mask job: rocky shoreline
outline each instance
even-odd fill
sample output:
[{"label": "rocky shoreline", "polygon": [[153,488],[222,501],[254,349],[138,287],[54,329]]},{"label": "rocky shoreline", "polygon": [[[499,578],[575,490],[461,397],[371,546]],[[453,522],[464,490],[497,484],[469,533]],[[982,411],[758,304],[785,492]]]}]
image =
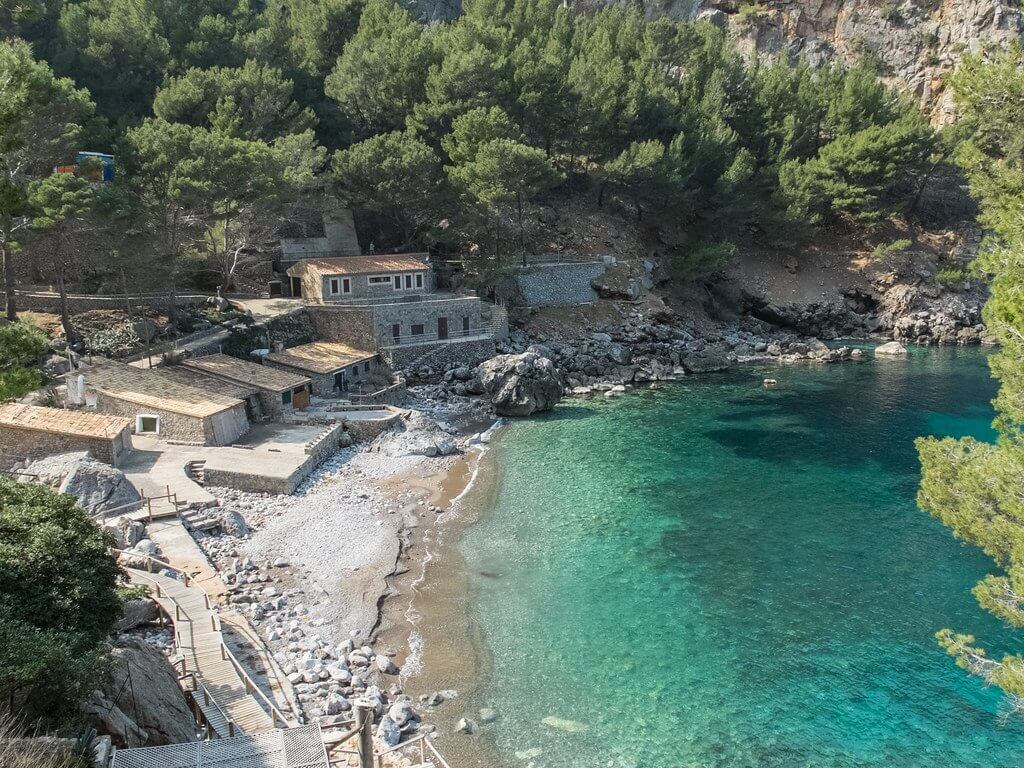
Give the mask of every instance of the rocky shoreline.
[{"label": "rocky shoreline", "polygon": [[[291,496],[266,496],[213,488],[222,525],[213,532],[191,532],[226,584],[228,604],[244,614],[263,639],[286,682],[286,694],[304,722],[315,721],[328,728],[347,725],[356,699],[369,702],[374,709],[377,737],[390,748],[419,733],[436,732],[436,708],[460,695],[433,674],[422,675],[422,660],[405,637],[386,632],[385,609],[401,591],[401,576],[425,555],[425,538],[448,518],[441,487],[463,462],[472,445],[488,440],[478,430],[499,416],[524,416],[552,409],[563,397],[616,396],[628,391],[746,364],[821,364],[863,360],[870,350],[835,343],[841,333],[851,332],[878,348],[871,353],[881,357],[907,354],[903,346],[850,321],[852,309],[803,307],[795,317],[776,307],[760,309],[778,322],[747,314],[732,322],[692,325],[664,305],[628,306],[617,322],[603,322],[576,333],[531,333],[517,328],[497,346],[498,355],[474,368],[453,364],[437,370],[426,367],[405,372],[409,384],[407,408],[399,422],[369,443],[344,448],[326,462]],[[887,318],[897,339],[970,343],[986,341],[972,309],[950,322],[925,320],[929,333],[905,321],[914,315]],[[445,733],[474,733],[497,713],[469,708],[448,706],[441,717]],[[404,689],[412,674],[428,678],[437,688],[414,698]]]}]

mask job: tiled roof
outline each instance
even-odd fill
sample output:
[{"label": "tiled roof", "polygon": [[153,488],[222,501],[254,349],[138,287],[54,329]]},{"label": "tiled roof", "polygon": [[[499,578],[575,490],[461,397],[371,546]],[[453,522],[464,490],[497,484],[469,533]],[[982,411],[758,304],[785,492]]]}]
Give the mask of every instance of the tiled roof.
[{"label": "tiled roof", "polygon": [[27,405],[16,403],[0,404],[0,425],[36,431],[86,437],[112,439],[131,426],[130,420],[126,418],[88,412]]},{"label": "tiled roof", "polygon": [[266,356],[267,360],[301,370],[319,374],[329,374],[350,365],[375,357],[375,352],[355,348],[345,344],[328,342],[315,342],[291,348],[279,353],[271,353]]},{"label": "tiled roof", "polygon": [[158,370],[161,376],[176,382],[205,392],[209,392],[240,400],[244,400],[256,394],[259,390],[251,385],[245,385],[208,374],[192,368],[177,364],[161,366]]},{"label": "tiled roof", "polygon": [[101,364],[83,370],[86,385],[112,398],[134,403],[138,405],[159,409],[194,417],[203,418],[228,410],[242,404],[241,400],[184,384],[160,373],[160,369],[147,369],[117,364]]},{"label": "tiled roof", "polygon": [[290,276],[300,277],[307,272],[322,277],[342,275],[377,274],[426,270],[431,266],[427,262],[428,254],[424,253],[410,254],[305,259],[286,270]]},{"label": "tiled roof", "polygon": [[228,380],[275,392],[282,392],[304,386],[310,382],[307,377],[222,354],[215,354],[184,361],[185,366]]}]

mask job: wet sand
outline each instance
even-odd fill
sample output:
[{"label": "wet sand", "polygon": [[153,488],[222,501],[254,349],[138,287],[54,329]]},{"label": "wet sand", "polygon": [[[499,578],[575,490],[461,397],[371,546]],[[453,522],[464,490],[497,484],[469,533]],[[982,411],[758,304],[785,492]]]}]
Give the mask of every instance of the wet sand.
[{"label": "wet sand", "polygon": [[453,688],[459,695],[435,708],[421,707],[425,720],[439,728],[435,743],[448,761],[459,768],[506,768],[498,757],[485,725],[473,736],[456,732],[456,725],[462,716],[479,722],[478,710],[487,704],[484,698],[490,671],[489,656],[481,629],[469,615],[470,586],[466,566],[456,546],[464,530],[491,506],[495,491],[495,465],[490,447],[474,446],[449,471],[424,483],[423,491],[431,494],[427,502],[445,510],[435,525],[415,528],[403,554],[408,569],[391,579],[392,592],[399,595],[384,604],[379,638],[386,644],[402,651],[395,661],[401,664],[403,690],[416,700],[420,695]]}]

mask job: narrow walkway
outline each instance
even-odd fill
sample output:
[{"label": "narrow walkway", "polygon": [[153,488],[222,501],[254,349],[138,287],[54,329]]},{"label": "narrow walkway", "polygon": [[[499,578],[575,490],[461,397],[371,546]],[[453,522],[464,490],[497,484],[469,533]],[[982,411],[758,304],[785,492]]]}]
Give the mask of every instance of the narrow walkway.
[{"label": "narrow walkway", "polygon": [[200,689],[195,694],[195,700],[213,730],[222,737],[243,733],[256,733],[284,725],[282,715],[275,720],[267,711],[268,707],[249,692],[253,686],[240,675],[227,653],[218,619],[203,591],[171,577],[126,567],[126,571],[133,583],[151,587],[151,595],[174,620],[178,648],[185,661],[185,671],[196,675]]}]

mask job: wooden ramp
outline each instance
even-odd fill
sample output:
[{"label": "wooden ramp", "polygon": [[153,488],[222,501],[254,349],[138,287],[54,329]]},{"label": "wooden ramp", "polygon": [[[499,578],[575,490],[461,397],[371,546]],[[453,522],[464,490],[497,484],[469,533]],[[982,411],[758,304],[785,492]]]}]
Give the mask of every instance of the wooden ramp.
[{"label": "wooden ramp", "polygon": [[224,642],[219,618],[213,609],[208,595],[183,574],[181,579],[168,575],[169,571],[151,573],[133,568],[124,568],[132,583],[150,587],[150,594],[174,623],[176,645],[184,660],[183,674],[193,679],[192,696],[212,731],[221,738],[244,734],[254,734],[293,724],[259,688],[244,670]]}]

